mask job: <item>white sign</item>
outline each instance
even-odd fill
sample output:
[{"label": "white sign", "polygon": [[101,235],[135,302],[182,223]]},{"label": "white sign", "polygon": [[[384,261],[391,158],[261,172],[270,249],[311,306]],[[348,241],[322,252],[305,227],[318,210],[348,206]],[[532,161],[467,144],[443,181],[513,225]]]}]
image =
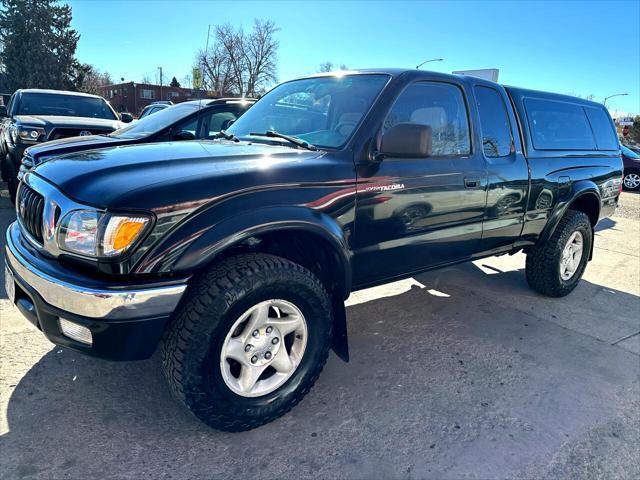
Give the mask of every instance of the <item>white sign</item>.
[{"label": "white sign", "polygon": [[633,117],[620,117],[616,119],[616,123],[621,126],[632,126],[633,124]]},{"label": "white sign", "polygon": [[498,81],[499,69],[479,69],[475,70],[469,70],[453,71],[452,73],[454,74],[471,76],[491,81],[496,82]]}]

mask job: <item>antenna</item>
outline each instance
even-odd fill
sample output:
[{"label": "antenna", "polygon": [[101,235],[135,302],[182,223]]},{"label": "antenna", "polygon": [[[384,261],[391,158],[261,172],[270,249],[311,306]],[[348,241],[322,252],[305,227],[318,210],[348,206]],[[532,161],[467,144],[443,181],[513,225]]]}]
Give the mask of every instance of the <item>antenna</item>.
[{"label": "antenna", "polygon": [[[202,109],[201,108],[202,96],[202,90],[204,74],[204,60],[200,66],[200,85],[198,89],[199,99],[199,105],[198,110]],[[206,62],[206,56],[208,51],[208,47],[211,27],[211,24],[209,24],[208,27],[204,53],[204,59]]]}]

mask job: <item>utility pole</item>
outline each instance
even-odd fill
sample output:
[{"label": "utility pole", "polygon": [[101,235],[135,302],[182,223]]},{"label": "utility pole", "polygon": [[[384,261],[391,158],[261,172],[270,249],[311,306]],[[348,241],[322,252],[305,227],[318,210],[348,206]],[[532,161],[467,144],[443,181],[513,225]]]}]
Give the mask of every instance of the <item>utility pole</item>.
[{"label": "utility pole", "polygon": [[159,69],[160,80],[160,100],[163,100],[163,70],[161,66],[157,68]]}]

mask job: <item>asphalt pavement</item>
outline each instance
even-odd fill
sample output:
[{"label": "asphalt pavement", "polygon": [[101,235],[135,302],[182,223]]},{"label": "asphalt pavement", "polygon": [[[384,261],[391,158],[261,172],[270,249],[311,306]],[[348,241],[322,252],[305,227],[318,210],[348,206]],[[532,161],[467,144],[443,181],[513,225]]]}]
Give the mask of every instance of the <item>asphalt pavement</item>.
[{"label": "asphalt pavement", "polygon": [[[270,424],[249,432],[232,434],[214,431],[200,423],[170,396],[160,372],[158,359],[128,363],[103,362],[52,345],[11,306],[0,289],[0,478],[128,478],[135,479],[184,478],[339,478],[362,479],[393,478],[640,478],[640,195],[625,193],[615,217],[602,221],[597,228],[594,256],[579,287],[568,297],[553,300],[536,294],[526,287],[523,255],[492,257],[353,294],[347,305],[352,362],[347,365],[332,355],[315,388],[290,414]],[[13,211],[6,197],[0,199],[0,233],[13,220]]]}]

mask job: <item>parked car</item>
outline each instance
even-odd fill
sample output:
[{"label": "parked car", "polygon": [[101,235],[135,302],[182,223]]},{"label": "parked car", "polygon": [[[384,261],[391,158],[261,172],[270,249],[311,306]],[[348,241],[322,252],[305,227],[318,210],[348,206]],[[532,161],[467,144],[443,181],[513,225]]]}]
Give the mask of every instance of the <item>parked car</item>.
[{"label": "parked car", "polygon": [[153,102],[143,108],[139,117],[137,118],[141,119],[151,114],[156,113],[172,106],[174,102],[166,101],[159,101],[157,102]]},{"label": "parked car", "polygon": [[640,155],[627,146],[621,145],[621,152],[624,168],[624,173],[623,186],[626,190],[635,191],[640,190]]},{"label": "parked car", "polygon": [[129,114],[122,114],[121,119],[106,100],[98,96],[75,92],[34,89],[23,89],[15,92],[11,97],[7,107],[0,106],[0,154],[2,179],[7,182],[12,201],[14,201],[17,187],[17,174],[22,156],[26,148],[37,143],[69,137],[111,133],[133,119]]},{"label": "parked car", "polygon": [[132,123],[107,135],[66,138],[26,148],[21,164],[18,176],[19,180],[31,168],[54,156],[98,148],[157,142],[215,138],[219,131],[225,129],[245,112],[256,101],[252,99],[230,98],[184,102],[165,109],[159,114]]},{"label": "parked car", "polygon": [[526,280],[534,290],[550,297],[566,296],[577,286],[592,255],[595,223],[615,212],[622,184],[622,160],[613,122],[603,105],[574,97],[508,87],[475,77],[389,69],[318,75],[283,83],[266,94],[215,141],[178,142],[106,148],[56,156],[24,175],[18,191],[18,220],[9,227],[6,240],[7,290],[11,302],[54,343],[94,356],[122,360],[148,358],[160,343],[163,369],[172,391],[197,417],[212,427],[232,431],[248,430],[283,416],[308,393],[322,370],[331,347],[342,359],[349,359],[344,301],[352,291],[415,275],[419,272],[497,254],[526,252]]}]

